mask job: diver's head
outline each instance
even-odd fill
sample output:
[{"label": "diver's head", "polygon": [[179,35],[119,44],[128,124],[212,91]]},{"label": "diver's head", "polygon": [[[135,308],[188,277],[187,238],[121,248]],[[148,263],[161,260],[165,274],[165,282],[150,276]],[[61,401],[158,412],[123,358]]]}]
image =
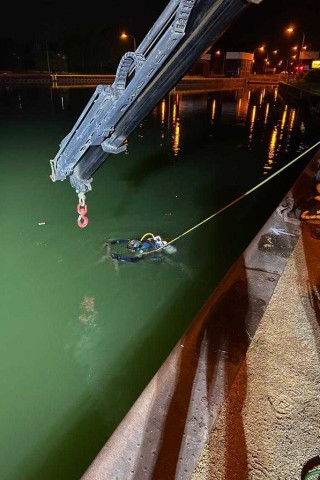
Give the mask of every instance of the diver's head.
[{"label": "diver's head", "polygon": [[136,239],[133,239],[128,241],[127,248],[128,248],[132,250],[136,250],[140,248],[142,244],[141,243],[140,241]]}]

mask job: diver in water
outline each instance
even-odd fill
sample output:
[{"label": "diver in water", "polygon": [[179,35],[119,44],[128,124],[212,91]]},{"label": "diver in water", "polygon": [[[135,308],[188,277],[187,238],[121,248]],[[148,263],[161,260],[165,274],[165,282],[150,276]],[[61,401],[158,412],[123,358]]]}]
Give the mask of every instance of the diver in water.
[{"label": "diver in water", "polygon": [[149,256],[154,260],[158,260],[162,257],[162,253],[165,252],[170,254],[176,252],[176,248],[164,241],[160,236],[156,236],[151,233],[146,233],[140,240],[136,239],[123,239],[113,240],[107,243],[107,245],[119,245],[126,246],[130,253],[130,255],[122,255],[116,252],[111,252],[110,257],[115,260],[126,262],[137,262]]}]

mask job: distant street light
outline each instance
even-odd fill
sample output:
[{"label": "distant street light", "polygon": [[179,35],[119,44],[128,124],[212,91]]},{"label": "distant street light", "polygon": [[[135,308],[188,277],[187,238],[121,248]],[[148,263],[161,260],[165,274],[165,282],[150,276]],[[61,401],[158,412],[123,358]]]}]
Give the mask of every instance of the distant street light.
[{"label": "distant street light", "polygon": [[256,51],[264,52],[265,48],[265,46],[263,45],[259,47],[257,47],[255,48],[252,53],[253,55],[252,70],[253,72],[253,63],[254,65],[255,60],[254,56]]},{"label": "distant street light", "polygon": [[253,51],[253,56],[257,50],[261,51],[262,52],[265,50],[265,46],[263,45],[259,47],[256,47]]},{"label": "distant street light", "polygon": [[[298,65],[300,65],[301,59],[301,53],[303,49],[304,51],[305,35],[304,30],[300,29],[302,33],[302,36],[301,45],[299,49],[298,61]],[[290,34],[294,32],[295,30],[295,28],[293,27],[288,27],[286,30],[286,32]]]},{"label": "distant street light", "polygon": [[[225,68],[225,59],[226,57],[225,52],[222,57],[222,74],[224,74]],[[220,57],[222,54],[221,50],[217,50],[215,53],[216,56]]]},{"label": "distant street light", "polygon": [[129,37],[131,37],[133,40],[134,53],[136,50],[136,40],[134,36],[129,34],[123,33],[122,33],[120,37],[120,38],[125,40]]}]

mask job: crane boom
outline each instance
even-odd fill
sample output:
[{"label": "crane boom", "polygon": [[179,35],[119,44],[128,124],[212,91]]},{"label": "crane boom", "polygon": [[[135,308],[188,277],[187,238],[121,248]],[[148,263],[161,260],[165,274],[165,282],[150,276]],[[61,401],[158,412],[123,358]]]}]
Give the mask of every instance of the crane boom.
[{"label": "crane boom", "polygon": [[92,189],[92,176],[110,155],[122,152],[126,149],[125,140],[158,103],[178,82],[205,50],[219,38],[236,18],[252,3],[258,4],[263,0],[171,0],[136,50],[137,51],[125,53],[121,59],[112,85],[98,85],[86,106],[70,132],[62,141],[58,153],[50,162],[52,171],[51,181],[64,180],[69,176],[72,187],[81,195]]}]

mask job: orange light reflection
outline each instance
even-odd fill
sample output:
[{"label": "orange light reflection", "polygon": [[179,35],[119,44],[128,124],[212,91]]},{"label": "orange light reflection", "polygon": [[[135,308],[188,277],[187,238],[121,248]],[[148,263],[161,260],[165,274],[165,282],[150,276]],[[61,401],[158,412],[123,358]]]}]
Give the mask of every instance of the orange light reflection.
[{"label": "orange light reflection", "polygon": [[177,120],[174,127],[173,139],[173,143],[172,147],[174,155],[175,156],[177,156],[179,154],[180,148],[180,126],[179,119],[177,119]]},{"label": "orange light reflection", "polygon": [[285,125],[287,115],[287,111],[288,107],[286,104],[284,110],[281,121],[281,129],[282,131]]},{"label": "orange light reflection", "polygon": [[215,115],[216,109],[216,102],[215,98],[212,102],[211,111],[211,123],[213,123]]},{"label": "orange light reflection", "polygon": [[165,99],[163,99],[161,105],[161,122],[163,125],[165,120],[165,116],[166,108]]},{"label": "orange light reflection", "polygon": [[275,126],[273,129],[269,145],[268,152],[268,158],[267,162],[264,166],[263,170],[265,175],[266,174],[267,174],[269,170],[271,170],[273,166],[274,162],[275,153],[276,149],[278,132],[278,128]]},{"label": "orange light reflection", "polygon": [[296,115],[296,110],[294,109],[292,109],[290,113],[289,122],[289,131],[292,131]]},{"label": "orange light reflection", "polygon": [[264,124],[268,123],[267,122],[268,117],[269,113],[269,108],[270,106],[268,102],[266,105],[265,117],[264,120]]},{"label": "orange light reflection", "polygon": [[249,137],[249,143],[251,143],[253,138],[253,131],[254,125],[256,114],[256,107],[254,104],[252,111],[250,120]]}]

